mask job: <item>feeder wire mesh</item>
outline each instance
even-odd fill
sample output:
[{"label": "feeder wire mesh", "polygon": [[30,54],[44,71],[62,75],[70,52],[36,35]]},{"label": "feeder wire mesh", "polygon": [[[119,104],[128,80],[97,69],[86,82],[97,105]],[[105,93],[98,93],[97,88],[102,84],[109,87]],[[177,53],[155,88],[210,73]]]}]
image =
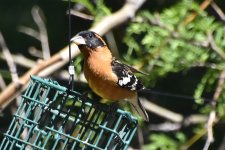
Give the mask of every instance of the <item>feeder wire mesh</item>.
[{"label": "feeder wire mesh", "polygon": [[1,144],[0,148],[1,150],[16,149],[37,149],[41,150],[50,149],[96,149],[100,150],[107,149],[127,149],[128,146],[137,129],[137,119],[130,115],[130,113],[117,108],[116,113],[110,113],[109,105],[102,104],[89,99],[85,98],[79,93],[75,91],[69,91],[66,87],[60,86],[57,82],[50,79],[43,79],[35,76],[31,76],[31,79],[27,89],[23,95],[21,103],[17,110]]}]

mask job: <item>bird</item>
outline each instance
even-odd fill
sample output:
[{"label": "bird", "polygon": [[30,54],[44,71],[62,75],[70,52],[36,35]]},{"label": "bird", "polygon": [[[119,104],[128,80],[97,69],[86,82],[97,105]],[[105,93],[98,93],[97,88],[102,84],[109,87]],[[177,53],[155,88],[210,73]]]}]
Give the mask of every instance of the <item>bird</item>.
[{"label": "bird", "polygon": [[86,31],[82,31],[78,33],[73,37],[71,38],[71,42],[76,44],[81,52],[84,56],[84,75],[87,81],[90,88],[99,96],[112,102],[117,102],[121,100],[128,101],[131,105],[132,110],[137,112],[139,116],[141,116],[145,121],[149,121],[149,117],[140,100],[138,97],[138,91],[146,88],[144,86],[134,73],[139,73],[146,74],[143,72],[138,70],[131,66],[121,62],[119,60],[112,56],[112,54],[106,43],[100,35],[92,31]]}]

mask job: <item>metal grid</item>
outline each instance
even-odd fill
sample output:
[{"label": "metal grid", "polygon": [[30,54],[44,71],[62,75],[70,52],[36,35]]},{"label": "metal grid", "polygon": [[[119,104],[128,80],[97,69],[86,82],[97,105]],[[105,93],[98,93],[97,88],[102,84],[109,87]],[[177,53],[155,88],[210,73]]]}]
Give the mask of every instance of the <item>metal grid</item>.
[{"label": "metal grid", "polygon": [[42,79],[31,75],[31,80],[27,89],[22,97],[22,101],[16,112],[1,144],[0,150],[17,149],[38,149],[42,150],[47,149],[97,149],[101,150],[104,149],[127,149],[128,146],[137,129],[137,120],[127,112],[120,109],[118,109],[113,114],[109,106],[83,98],[82,95],[74,91],[68,91],[66,87],[61,86],[56,82],[49,79]]}]

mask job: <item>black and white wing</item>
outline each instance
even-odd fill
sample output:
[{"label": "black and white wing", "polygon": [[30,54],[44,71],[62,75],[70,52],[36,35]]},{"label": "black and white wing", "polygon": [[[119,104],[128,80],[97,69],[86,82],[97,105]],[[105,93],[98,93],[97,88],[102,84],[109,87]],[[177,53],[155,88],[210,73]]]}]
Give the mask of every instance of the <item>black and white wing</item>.
[{"label": "black and white wing", "polygon": [[118,79],[118,80],[117,84],[121,87],[127,88],[132,91],[141,90],[139,89],[144,89],[144,87],[142,83],[140,81],[132,72],[132,71],[129,66],[126,65],[118,61],[117,59],[113,58],[112,63],[112,68],[113,72],[117,75]]}]

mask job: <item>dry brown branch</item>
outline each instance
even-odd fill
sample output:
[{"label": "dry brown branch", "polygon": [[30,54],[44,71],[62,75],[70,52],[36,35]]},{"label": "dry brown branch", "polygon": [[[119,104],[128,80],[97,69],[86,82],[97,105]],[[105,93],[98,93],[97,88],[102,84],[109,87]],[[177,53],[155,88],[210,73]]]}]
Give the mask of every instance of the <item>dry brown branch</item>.
[{"label": "dry brown branch", "polygon": [[[50,58],[46,60],[41,60],[37,61],[36,65],[19,78],[19,84],[11,83],[9,84],[5,90],[1,93],[0,94],[0,107],[1,111],[3,109],[17,96],[25,89],[28,82],[30,78],[30,75],[36,75],[40,72],[50,68],[57,63],[57,67],[53,70],[54,72],[59,69],[67,63],[68,63],[69,59],[68,50],[68,45]],[[145,1],[146,0],[128,0],[121,9],[109,16],[102,18],[103,19],[92,28],[90,30],[94,31],[102,35],[104,34],[116,26],[117,26],[125,22],[129,19],[134,16],[136,12],[141,6]],[[77,54],[79,54],[80,53],[76,45],[72,44],[71,47],[72,51],[71,55],[73,59]],[[45,76],[49,75],[53,72],[49,72],[45,74]]]},{"label": "dry brown branch", "polygon": [[[194,12],[192,13],[186,17],[187,18],[183,21],[183,25],[185,26],[192,21],[193,21],[198,14],[197,12]],[[211,3],[213,0],[205,0],[201,3],[200,8],[201,10],[205,10]]]}]

